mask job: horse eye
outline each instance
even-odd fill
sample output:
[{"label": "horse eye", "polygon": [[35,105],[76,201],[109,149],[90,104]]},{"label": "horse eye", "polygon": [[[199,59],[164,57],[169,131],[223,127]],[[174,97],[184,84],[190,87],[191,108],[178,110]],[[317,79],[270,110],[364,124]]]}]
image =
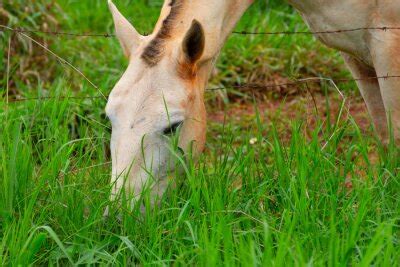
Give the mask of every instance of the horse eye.
[{"label": "horse eye", "polygon": [[178,128],[183,124],[183,121],[179,121],[181,122],[177,122],[173,124],[169,127],[164,129],[163,132],[164,135],[172,135],[176,133]]}]

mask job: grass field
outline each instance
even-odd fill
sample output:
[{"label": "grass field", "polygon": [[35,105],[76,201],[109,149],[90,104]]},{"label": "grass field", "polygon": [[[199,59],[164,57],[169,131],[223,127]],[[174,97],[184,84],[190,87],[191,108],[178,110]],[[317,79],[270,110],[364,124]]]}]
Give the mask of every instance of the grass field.
[{"label": "grass field", "polygon": [[[77,67],[100,89],[95,89],[80,76],[23,36],[2,32],[0,53],[2,65],[0,124],[0,266],[53,265],[100,265],[303,266],[398,266],[400,262],[400,196],[399,151],[393,144],[383,149],[373,133],[354,83],[340,84],[339,88],[346,96],[345,102],[331,83],[316,83],[310,89],[316,104],[303,88],[282,88],[254,95],[244,90],[230,90],[206,94],[210,120],[207,149],[199,161],[182,163],[186,173],[176,178],[176,186],[168,191],[158,206],[141,213],[138,206],[132,211],[126,206],[112,212],[107,220],[102,215],[109,202],[110,159],[109,154],[110,125],[104,114],[105,99],[63,99],[62,96],[97,96],[101,93],[107,95],[124,70],[127,64],[116,40],[108,38],[78,38],[31,35]],[[246,82],[279,82],[302,76],[349,77],[338,54],[326,48],[307,35],[279,36],[248,36],[232,35],[223,51],[210,86],[226,86]],[[113,26],[105,1],[77,1],[71,0],[37,1],[9,0],[0,5],[0,21],[10,26],[34,29],[54,29],[70,32],[112,32]],[[273,0],[268,7],[264,1],[257,1],[236,29],[271,31],[306,29],[299,16],[285,4]],[[161,1],[114,1],[140,31],[149,32],[157,18]],[[52,96],[59,99],[7,103],[7,97],[11,99]]]}]

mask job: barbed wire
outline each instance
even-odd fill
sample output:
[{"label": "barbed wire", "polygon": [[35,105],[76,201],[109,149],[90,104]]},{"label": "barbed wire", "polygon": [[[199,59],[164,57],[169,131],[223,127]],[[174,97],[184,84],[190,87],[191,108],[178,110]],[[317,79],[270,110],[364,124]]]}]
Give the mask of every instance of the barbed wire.
[{"label": "barbed wire", "polygon": [[57,101],[64,100],[76,100],[95,99],[101,99],[106,100],[105,97],[108,98],[108,95],[100,95],[96,96],[60,96],[54,97],[42,96],[38,97],[22,98],[9,99],[8,102],[9,103],[25,102],[30,101],[35,101],[42,100],[40,101],[57,100]]},{"label": "barbed wire", "polygon": [[345,83],[361,81],[366,80],[376,80],[394,78],[400,78],[400,75],[387,75],[383,76],[378,76],[362,78],[347,78],[335,79],[320,77],[313,77],[298,79],[294,81],[285,83],[271,84],[265,84],[267,85],[259,84],[252,84],[252,83],[240,85],[234,85],[227,87],[223,87],[209,88],[205,91],[212,91],[225,90],[230,88],[237,89],[243,88],[262,89],[267,89],[279,87],[295,86],[301,84],[310,82],[331,81],[338,84],[341,83]]},{"label": "barbed wire", "polygon": [[[309,35],[330,34],[334,34],[354,32],[361,31],[383,31],[400,30],[400,27],[392,26],[382,26],[380,27],[363,27],[344,29],[338,29],[319,31],[275,31],[271,32],[255,31],[245,31],[247,30],[239,31],[233,31],[233,34],[242,35]],[[80,33],[57,31],[35,30],[30,29],[18,28],[12,28],[8,26],[4,25],[0,25],[0,31],[6,32],[5,31],[18,33],[22,33],[41,34],[58,36],[77,37],[94,37],[113,38],[117,36],[115,34],[107,33]],[[143,33],[143,35],[148,35],[148,33]]]},{"label": "barbed wire", "polygon": [[364,27],[345,29],[332,30],[318,31],[286,31],[264,32],[260,32],[254,31],[256,32],[242,31],[236,31],[232,32],[235,34],[246,35],[310,35],[329,34],[333,34],[346,33],[360,31],[368,31],[370,30],[381,31],[400,30],[400,27],[393,27],[384,26],[380,27]]},{"label": "barbed wire", "polygon": [[105,33],[104,34],[90,33],[82,33],[62,32],[54,31],[34,30],[18,28],[14,28],[8,27],[4,25],[0,25],[0,31],[6,32],[23,33],[39,34],[52,35],[59,36],[80,37],[97,37],[112,38],[117,37],[113,34]]},{"label": "barbed wire", "polygon": [[[206,92],[227,91],[231,91],[231,89],[251,89],[248,91],[257,91],[283,87],[298,86],[304,84],[323,82],[331,82],[335,84],[347,83],[360,81],[375,80],[386,80],[392,78],[399,78],[400,80],[400,75],[386,75],[384,76],[378,76],[362,78],[348,78],[334,79],[323,77],[311,77],[299,79],[291,82],[281,83],[260,84],[250,83],[240,84],[236,85],[232,85],[221,87],[214,87],[205,89]],[[109,97],[109,95],[97,95],[95,96],[64,96],[48,97],[48,96],[28,98],[22,98],[10,99],[8,103],[31,101],[42,100],[40,101],[57,100],[57,101],[64,100],[70,100],[68,99],[76,100],[95,99],[99,99],[108,100],[103,97]]]}]

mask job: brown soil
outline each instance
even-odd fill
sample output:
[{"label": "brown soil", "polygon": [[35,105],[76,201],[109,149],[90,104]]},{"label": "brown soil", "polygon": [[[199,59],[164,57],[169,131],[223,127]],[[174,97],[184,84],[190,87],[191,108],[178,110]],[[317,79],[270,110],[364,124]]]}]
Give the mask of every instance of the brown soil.
[{"label": "brown soil", "polygon": [[[242,124],[247,121],[254,121],[257,110],[264,122],[268,123],[273,122],[278,125],[293,120],[300,120],[306,122],[309,127],[313,128],[318,120],[327,120],[329,116],[333,124],[339,114],[343,102],[343,98],[333,93],[327,96],[317,93],[312,96],[308,95],[298,95],[294,97],[286,98],[270,98],[261,100],[256,99],[256,103],[252,102],[238,102],[224,106],[222,110],[211,109],[209,116],[209,120],[219,123],[224,123],[228,118],[229,122]],[[365,104],[360,96],[346,96],[341,116],[342,120],[352,117],[363,132],[370,131],[371,122]]]}]

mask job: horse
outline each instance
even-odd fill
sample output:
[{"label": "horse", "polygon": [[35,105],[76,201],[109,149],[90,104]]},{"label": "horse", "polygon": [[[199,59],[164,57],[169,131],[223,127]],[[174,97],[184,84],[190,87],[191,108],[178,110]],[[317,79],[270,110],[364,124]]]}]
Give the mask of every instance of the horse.
[{"label": "horse", "polygon": [[[183,155],[190,152],[193,157],[200,155],[205,147],[206,137],[206,111],[204,101],[204,94],[211,71],[223,45],[246,10],[252,5],[254,0],[165,0],[160,15],[153,32],[147,36],[142,36],[119,11],[115,5],[109,0],[109,7],[114,20],[116,35],[129,62],[127,69],[111,92],[106,107],[106,113],[112,124],[111,148],[112,164],[112,200],[124,190],[137,200],[146,184],[150,184],[152,199],[163,194],[168,185],[167,174],[175,168],[170,162],[176,157],[170,148],[170,136],[178,136],[178,147]],[[325,44],[340,51],[361,92],[373,121],[375,128],[383,142],[388,142],[389,136],[388,128],[389,122],[393,125],[394,137],[399,140],[400,130],[400,82],[400,78],[380,79],[379,76],[400,75],[400,31],[373,30],[375,28],[399,25],[400,2],[388,0],[373,1],[355,0],[287,0],[290,4],[298,10],[313,32],[321,32],[314,35]],[[365,28],[365,30],[339,32],[332,34],[324,34],[327,30]]]}]

